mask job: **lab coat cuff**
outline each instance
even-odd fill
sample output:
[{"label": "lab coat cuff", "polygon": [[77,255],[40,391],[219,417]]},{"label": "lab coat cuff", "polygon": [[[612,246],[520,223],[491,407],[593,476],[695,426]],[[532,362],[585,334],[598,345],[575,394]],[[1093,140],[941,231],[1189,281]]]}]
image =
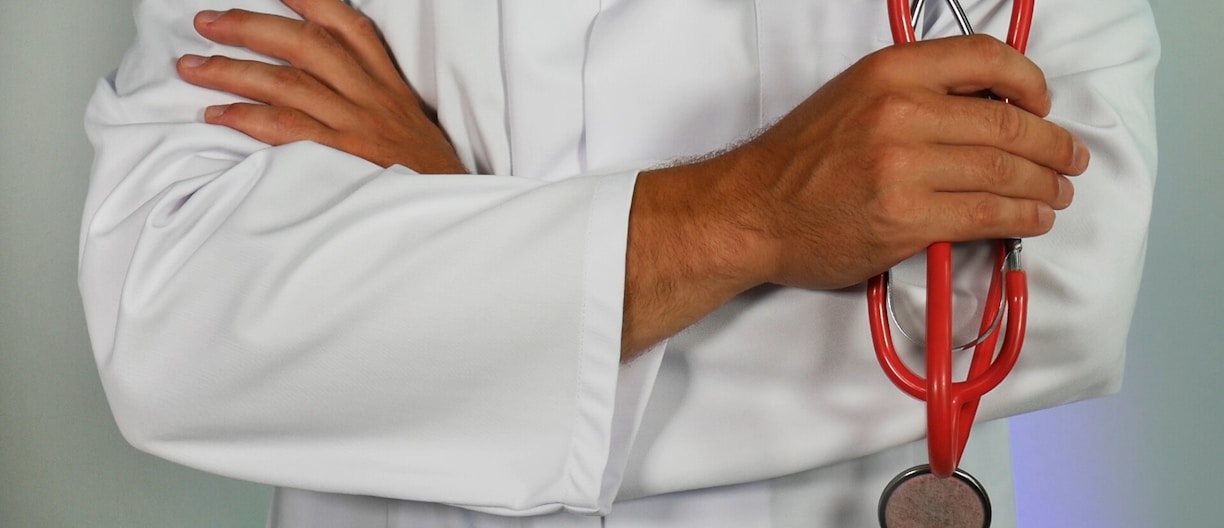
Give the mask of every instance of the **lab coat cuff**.
[{"label": "lab coat cuff", "polygon": [[565,502],[570,512],[587,514],[606,514],[619,488],[630,449],[653,385],[665,344],[658,345],[629,364],[621,365],[620,357],[629,212],[638,170],[602,174],[592,197],[585,258],[583,317],[579,371],[578,419],[568,463],[569,492]]}]

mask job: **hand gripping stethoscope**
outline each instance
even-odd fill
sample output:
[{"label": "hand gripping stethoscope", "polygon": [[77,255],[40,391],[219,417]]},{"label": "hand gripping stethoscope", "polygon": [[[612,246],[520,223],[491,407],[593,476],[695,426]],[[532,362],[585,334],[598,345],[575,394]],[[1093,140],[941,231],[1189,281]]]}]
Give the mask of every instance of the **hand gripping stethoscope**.
[{"label": "hand gripping stethoscope", "polygon": [[[1020,239],[997,240],[994,269],[985,304],[978,338],[967,344],[954,347],[952,321],[952,253],[950,242],[938,242],[927,248],[926,363],[925,379],[904,364],[893,345],[890,327],[890,283],[887,271],[868,282],[869,317],[873,342],[879,362],[892,382],[906,393],[927,403],[929,464],[905,470],[887,486],[879,505],[879,521],[883,528],[938,526],[944,528],[982,528],[990,526],[990,506],[988,496],[978,480],[958,468],[981,396],[999,385],[1015,365],[1024,339],[1027,308],[1027,280],[1020,264]],[[914,26],[926,0],[887,0],[891,30],[896,44],[905,44],[917,41]],[[1014,0],[1007,43],[1024,54],[1032,22],[1033,0]],[[952,355],[955,350],[975,349],[966,380],[952,381]],[[974,34],[959,0],[945,0],[964,35]],[[1002,332],[1004,341],[996,356],[996,347]]]}]

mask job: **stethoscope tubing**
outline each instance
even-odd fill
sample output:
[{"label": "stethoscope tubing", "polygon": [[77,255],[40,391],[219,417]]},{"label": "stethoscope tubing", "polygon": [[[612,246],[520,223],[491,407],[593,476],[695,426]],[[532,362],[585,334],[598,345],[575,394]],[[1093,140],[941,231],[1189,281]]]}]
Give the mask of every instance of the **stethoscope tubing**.
[{"label": "stethoscope tubing", "polygon": [[[888,272],[871,279],[868,285],[869,319],[874,347],[882,367],[889,379],[904,392],[927,403],[928,443],[931,472],[940,477],[952,476],[959,464],[981,397],[1002,383],[1019,358],[1027,326],[1027,278],[1018,263],[1019,241],[998,241],[995,260],[997,273],[993,274],[986,301],[980,331],[982,336],[975,349],[966,381],[952,382],[953,327],[952,322],[952,247],[950,242],[937,242],[927,248],[926,369],[925,378],[916,374],[900,359],[892,342],[887,304]],[[1022,53],[1026,51],[1032,22],[1033,0],[1014,0],[1007,43]],[[917,42],[911,7],[906,0],[888,0],[890,27],[896,44]],[[964,32],[973,33],[957,1],[948,0]],[[1007,322],[1002,329],[993,327],[1003,299]],[[995,351],[1001,333],[1004,340],[996,357]]]}]

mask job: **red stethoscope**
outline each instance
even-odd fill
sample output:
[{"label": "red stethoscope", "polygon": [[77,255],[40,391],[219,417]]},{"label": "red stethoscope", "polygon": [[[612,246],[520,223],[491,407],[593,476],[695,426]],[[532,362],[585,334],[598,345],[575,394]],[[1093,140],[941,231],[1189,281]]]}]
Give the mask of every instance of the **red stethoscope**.
[{"label": "red stethoscope", "polygon": [[[904,471],[886,489],[880,505],[881,526],[927,526],[914,517],[928,516],[929,526],[990,526],[989,501],[981,484],[958,468],[981,397],[1000,384],[1016,364],[1024,339],[1027,309],[1027,280],[1020,264],[1020,239],[997,240],[994,258],[995,264],[977,340],[957,347],[953,343],[952,302],[952,251],[950,242],[938,242],[927,248],[926,355],[925,379],[902,362],[893,344],[890,325],[890,283],[888,271],[868,281],[869,321],[877,357],[889,379],[907,394],[926,402],[930,464]],[[916,42],[915,14],[921,13],[925,0],[887,0],[891,31],[896,45]],[[1032,19],[1034,0],[1014,0],[1007,43],[1022,53],[1026,50]],[[968,375],[963,381],[952,381],[952,352],[974,348]],[[974,33],[965,13],[957,0],[946,0],[963,34]],[[979,499],[984,512],[975,511]],[[962,516],[958,520],[940,515]],[[1002,334],[1002,348],[997,346]]]}]

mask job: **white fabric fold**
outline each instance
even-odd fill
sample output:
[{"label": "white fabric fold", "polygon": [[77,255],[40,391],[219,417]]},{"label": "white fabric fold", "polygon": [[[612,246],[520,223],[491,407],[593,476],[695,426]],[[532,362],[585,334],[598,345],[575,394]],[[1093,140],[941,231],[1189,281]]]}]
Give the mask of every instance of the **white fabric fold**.
[{"label": "white fabric fold", "polygon": [[[135,12],[140,35],[113,78],[100,83],[85,120],[97,154],[82,226],[80,284],[100,374],[119,427],[136,447],[179,463],[237,478],[320,492],[392,498],[463,516],[606,514],[615,501],[712,488],[751,491],[794,474],[817,475],[803,486],[837,486],[827,468],[893,450],[924,435],[922,406],[902,395],[880,373],[871,349],[862,290],[815,292],[773,287],[755,288],[628,367],[618,363],[628,217],[641,160],[675,159],[732,144],[775,120],[856,60],[888,44],[883,2],[728,2],[626,0],[525,2],[353,1],[378,24],[408,80],[432,109],[473,175],[421,175],[406,167],[383,168],[309,141],[271,148],[239,133],[199,122],[202,107],[234,101],[233,96],[189,86],[176,77],[173,60],[185,53],[267,59],[207,42],[190,28],[196,10],[235,8],[289,14],[277,0],[138,0]],[[1012,378],[982,402],[984,420],[1108,393],[1119,384],[1126,335],[1141,270],[1155,166],[1151,87],[1159,49],[1148,6],[1141,0],[1051,0],[1040,5],[1030,55],[1047,72],[1056,103],[1051,118],[1088,141],[1094,164],[1077,182],[1076,201],[1049,235],[1024,241],[1032,302],[1026,350]],[[967,246],[956,303],[967,308],[980,305],[982,265]],[[1005,10],[986,1],[967,4],[982,30],[1001,35]],[[901,281],[899,294],[921,309],[922,281]],[[930,33],[952,32],[945,19],[930,16]],[[920,260],[900,266],[898,276],[915,276]]]}]

